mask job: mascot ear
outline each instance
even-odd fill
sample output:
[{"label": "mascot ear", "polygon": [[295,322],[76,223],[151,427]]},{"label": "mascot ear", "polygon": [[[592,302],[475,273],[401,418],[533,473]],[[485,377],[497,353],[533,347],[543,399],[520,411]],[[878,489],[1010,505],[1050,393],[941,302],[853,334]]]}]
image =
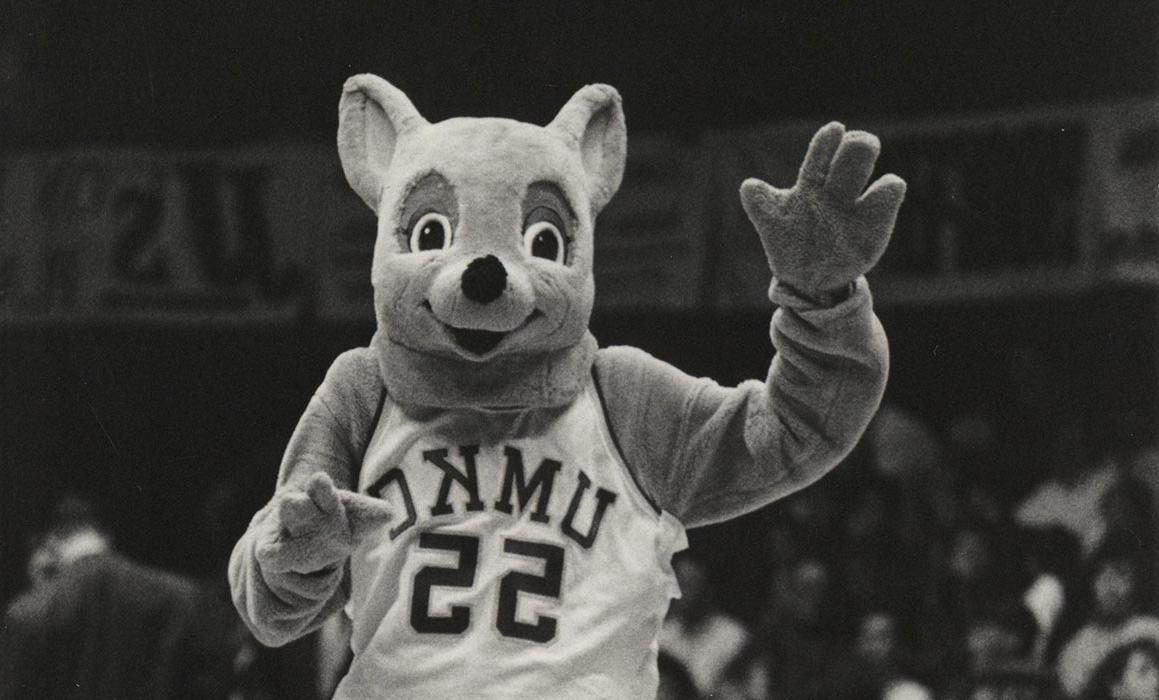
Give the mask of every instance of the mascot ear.
[{"label": "mascot ear", "polygon": [[398,140],[407,132],[428,123],[418,112],[404,93],[380,77],[368,73],[350,77],[345,84],[339,107],[338,149],[343,169],[350,185],[372,210],[377,210],[385,173],[393,157]]},{"label": "mascot ear", "polygon": [[619,94],[612,86],[596,84],[583,87],[568,101],[548,127],[562,136],[569,145],[580,152],[594,214],[604,207],[619,187],[624,170],[626,155],[626,127]]}]

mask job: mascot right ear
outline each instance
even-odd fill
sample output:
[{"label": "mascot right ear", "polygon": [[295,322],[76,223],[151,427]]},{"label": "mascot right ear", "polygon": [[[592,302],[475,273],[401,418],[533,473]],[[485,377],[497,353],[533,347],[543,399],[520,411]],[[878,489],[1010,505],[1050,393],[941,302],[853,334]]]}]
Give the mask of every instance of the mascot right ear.
[{"label": "mascot right ear", "polygon": [[626,126],[619,93],[609,85],[595,84],[584,87],[576,92],[547,128],[563,136],[565,143],[580,153],[585,174],[593,215],[599,212],[619,188],[625,167],[626,155]]},{"label": "mascot right ear", "polygon": [[343,169],[350,186],[372,210],[377,211],[386,172],[394,155],[397,143],[404,134],[428,123],[419,113],[404,93],[380,77],[370,74],[361,74],[349,78],[345,83],[339,107],[338,149]]}]

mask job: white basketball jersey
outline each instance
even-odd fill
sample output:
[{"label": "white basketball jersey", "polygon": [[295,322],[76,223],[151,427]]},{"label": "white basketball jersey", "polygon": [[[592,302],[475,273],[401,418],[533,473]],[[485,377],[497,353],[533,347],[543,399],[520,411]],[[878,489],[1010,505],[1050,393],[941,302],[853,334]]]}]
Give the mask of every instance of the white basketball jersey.
[{"label": "white basketball jersey", "polygon": [[360,471],[358,490],[387,500],[399,515],[358,546],[350,561],[353,585],[347,611],[353,622],[353,666],[338,688],[335,698],[653,698],[657,689],[657,636],[670,599],[680,595],[669,560],[688,545],[683,528],[674,517],[653,507],[627,471],[610,432],[594,380],[579,397],[566,407],[525,411],[415,410],[386,401]]}]

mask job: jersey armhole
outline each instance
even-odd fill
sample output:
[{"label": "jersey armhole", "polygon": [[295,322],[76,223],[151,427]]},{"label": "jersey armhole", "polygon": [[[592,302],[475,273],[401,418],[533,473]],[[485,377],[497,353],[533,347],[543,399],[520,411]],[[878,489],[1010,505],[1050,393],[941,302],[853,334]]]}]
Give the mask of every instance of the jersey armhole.
[{"label": "jersey armhole", "polygon": [[375,412],[370,425],[369,433],[366,437],[366,445],[369,445],[375,431],[376,431],[384,409],[387,396],[387,392],[385,386],[380,391]]},{"label": "jersey armhole", "polygon": [[360,482],[361,472],[364,460],[376,433],[385,407],[387,396],[387,391],[385,386],[380,390],[376,408],[363,443],[362,452],[358,460],[358,470],[353,476],[353,482],[357,492],[357,486]]},{"label": "jersey armhole", "polygon": [[600,382],[599,373],[594,363],[591,369],[593,384],[608,433],[611,439],[612,445],[638,491],[652,509],[657,516],[663,515],[663,511],[653,497],[643,486],[633,466],[627,458],[621,444],[609,412],[606,398]]}]

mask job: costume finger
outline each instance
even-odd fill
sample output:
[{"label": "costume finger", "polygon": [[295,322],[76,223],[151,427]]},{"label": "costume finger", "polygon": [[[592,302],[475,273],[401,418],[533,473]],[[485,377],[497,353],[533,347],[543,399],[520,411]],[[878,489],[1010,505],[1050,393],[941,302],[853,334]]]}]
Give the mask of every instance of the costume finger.
[{"label": "costume finger", "polygon": [[346,490],[337,490],[337,495],[345,509],[352,534],[356,540],[372,530],[391,521],[394,514],[392,509],[380,499]]},{"label": "costume finger", "polygon": [[852,202],[857,198],[868,183],[881,148],[880,140],[872,134],[862,131],[851,131],[846,133],[834,157],[825,185],[826,190],[839,202]]},{"label": "costume finger", "polygon": [[790,191],[775,188],[760,179],[750,178],[743,182],[740,189],[740,194],[742,206],[749,218],[758,229],[767,230],[784,209]]},{"label": "costume finger", "polygon": [[310,531],[316,529],[320,514],[317,507],[306,493],[291,493],[281,497],[278,503],[278,521],[283,532],[291,537],[295,537]]},{"label": "costume finger", "polygon": [[813,137],[801,166],[798,178],[799,183],[811,186],[822,186],[830,170],[831,163],[845,133],[845,126],[839,122],[831,122],[819,130]]},{"label": "costume finger", "polygon": [[332,478],[326,472],[318,472],[311,476],[305,487],[305,491],[318,510],[327,515],[340,513],[341,507]]},{"label": "costume finger", "polygon": [[905,195],[907,187],[903,179],[893,174],[886,174],[873,183],[857,201],[855,205],[861,215],[868,219],[892,226]]}]

